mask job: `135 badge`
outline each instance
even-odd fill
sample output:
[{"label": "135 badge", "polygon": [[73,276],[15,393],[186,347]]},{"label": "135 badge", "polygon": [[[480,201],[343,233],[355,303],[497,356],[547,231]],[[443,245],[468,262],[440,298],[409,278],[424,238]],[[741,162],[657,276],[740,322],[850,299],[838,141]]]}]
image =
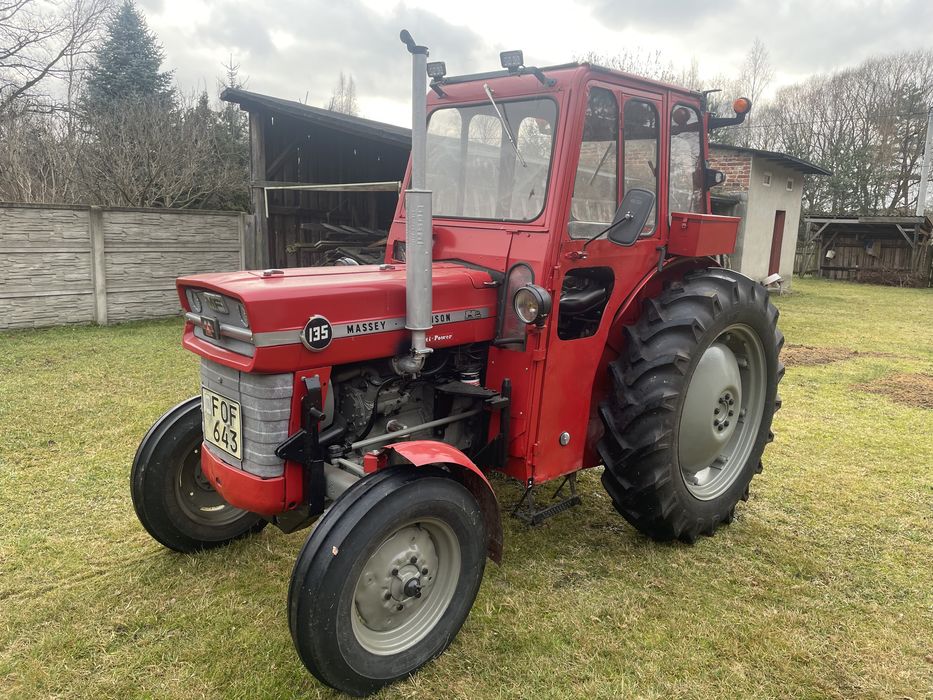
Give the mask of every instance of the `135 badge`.
[{"label": "135 badge", "polygon": [[333,330],[328,320],[322,316],[312,316],[308,321],[302,331],[301,338],[302,342],[309,350],[316,351],[322,351],[328,347],[333,337]]}]

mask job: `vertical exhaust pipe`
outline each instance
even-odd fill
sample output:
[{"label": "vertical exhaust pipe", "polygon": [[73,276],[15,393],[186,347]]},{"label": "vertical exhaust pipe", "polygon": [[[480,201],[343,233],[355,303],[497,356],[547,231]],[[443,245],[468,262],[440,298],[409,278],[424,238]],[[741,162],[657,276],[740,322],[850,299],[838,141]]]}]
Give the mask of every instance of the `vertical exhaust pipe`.
[{"label": "vertical exhaust pipe", "polygon": [[426,334],[432,327],[432,192],[426,188],[426,144],[427,132],[426,115],[427,69],[428,47],[416,45],[408,30],[401,30],[400,38],[412,56],[412,119],[411,180],[405,195],[406,217],[406,327],[412,334],[411,354],[394,359],[396,372],[407,375],[419,374],[431,349],[426,344]]}]

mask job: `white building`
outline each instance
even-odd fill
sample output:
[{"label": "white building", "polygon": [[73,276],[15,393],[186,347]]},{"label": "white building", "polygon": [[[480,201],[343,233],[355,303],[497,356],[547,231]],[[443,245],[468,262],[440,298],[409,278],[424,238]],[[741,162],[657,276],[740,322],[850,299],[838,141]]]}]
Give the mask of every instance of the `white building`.
[{"label": "white building", "polygon": [[831,172],[812,163],[781,153],[735,146],[710,144],[710,166],[726,174],[725,182],[711,190],[713,213],[742,217],[735,252],[730,261],[731,267],[754,279],[761,281],[774,274],[779,274],[783,279],[783,286],[789,286],[793,270],[800,215],[804,177],[811,175],[830,176]]}]

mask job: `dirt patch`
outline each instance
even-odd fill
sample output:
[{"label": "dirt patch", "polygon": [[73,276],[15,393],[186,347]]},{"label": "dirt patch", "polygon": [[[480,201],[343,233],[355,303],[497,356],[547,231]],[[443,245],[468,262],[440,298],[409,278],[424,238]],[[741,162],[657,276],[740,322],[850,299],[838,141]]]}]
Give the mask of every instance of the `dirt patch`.
[{"label": "dirt patch", "polygon": [[781,359],[787,365],[821,365],[847,359],[858,355],[857,351],[835,347],[822,347],[794,344],[785,344],[781,354]]},{"label": "dirt patch", "polygon": [[892,353],[872,352],[863,352],[837,347],[823,347],[798,344],[785,344],[781,354],[781,359],[787,366],[804,366],[821,365],[858,357],[894,357]]},{"label": "dirt patch", "polygon": [[883,395],[895,402],[914,407],[933,409],[933,375],[922,373],[898,373],[884,376],[872,382],[855,385],[855,389],[860,391]]}]

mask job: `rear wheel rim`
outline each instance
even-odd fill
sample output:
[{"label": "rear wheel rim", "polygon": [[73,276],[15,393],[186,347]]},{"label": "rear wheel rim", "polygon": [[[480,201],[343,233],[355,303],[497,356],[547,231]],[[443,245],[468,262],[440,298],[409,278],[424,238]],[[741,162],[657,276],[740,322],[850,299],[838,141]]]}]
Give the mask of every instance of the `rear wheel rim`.
[{"label": "rear wheel rim", "polygon": [[695,369],[686,393],[678,432],[678,456],[682,478],[690,494],[700,500],[712,500],[726,492],[744,470],[756,443],[764,411],[764,399],[767,385],[766,360],[763,345],[757,333],[746,324],[733,324],[722,331],[704,352]]},{"label": "rear wheel rim", "polygon": [[210,527],[220,527],[232,524],[242,518],[250,516],[250,512],[230,506],[211,485],[201,469],[201,442],[191,447],[186,453],[179,467],[174,481],[176,501],[182,511],[191,521]]},{"label": "rear wheel rim", "polygon": [[460,543],[452,528],[445,522],[434,518],[420,518],[403,524],[382,541],[365,563],[356,584],[350,613],[352,630],[357,641],[364,650],[376,655],[391,655],[400,653],[418,644],[436,627],[451,603],[460,580],[461,560]]}]

